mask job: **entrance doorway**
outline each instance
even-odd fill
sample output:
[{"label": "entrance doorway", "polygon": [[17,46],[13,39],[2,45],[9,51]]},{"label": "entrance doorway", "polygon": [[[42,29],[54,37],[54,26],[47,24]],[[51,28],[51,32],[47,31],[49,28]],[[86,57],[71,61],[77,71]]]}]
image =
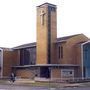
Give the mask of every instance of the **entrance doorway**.
[{"label": "entrance doorway", "polygon": [[50,71],[48,67],[40,67],[40,77],[45,78],[50,78]]},{"label": "entrance doorway", "polygon": [[0,49],[0,78],[4,77],[3,76],[2,73],[3,75],[3,51],[4,50]]},{"label": "entrance doorway", "polygon": [[83,45],[83,70],[84,74],[83,72],[85,78],[90,78],[90,43],[87,43]]}]

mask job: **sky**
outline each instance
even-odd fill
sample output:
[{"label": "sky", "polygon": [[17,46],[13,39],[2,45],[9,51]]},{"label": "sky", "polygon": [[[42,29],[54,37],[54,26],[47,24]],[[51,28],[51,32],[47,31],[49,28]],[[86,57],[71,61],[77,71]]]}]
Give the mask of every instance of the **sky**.
[{"label": "sky", "polygon": [[0,47],[8,47],[10,48],[23,44],[34,42],[36,41],[36,6],[40,5],[46,2],[48,2],[57,5],[57,37],[61,37],[70,35],[79,34],[83,33],[84,34],[88,37],[90,37],[90,0],[0,0]]}]

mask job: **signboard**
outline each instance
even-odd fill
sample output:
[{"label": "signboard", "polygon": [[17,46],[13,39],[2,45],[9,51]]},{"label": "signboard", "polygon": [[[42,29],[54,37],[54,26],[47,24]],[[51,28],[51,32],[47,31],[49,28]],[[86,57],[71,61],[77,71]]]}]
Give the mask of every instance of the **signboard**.
[{"label": "signboard", "polygon": [[74,69],[61,69],[61,77],[64,78],[74,78]]}]

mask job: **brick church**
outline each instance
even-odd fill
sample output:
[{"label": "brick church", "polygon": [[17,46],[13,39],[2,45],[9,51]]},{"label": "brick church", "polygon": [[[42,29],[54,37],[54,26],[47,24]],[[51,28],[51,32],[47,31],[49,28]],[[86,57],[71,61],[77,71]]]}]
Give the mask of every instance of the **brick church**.
[{"label": "brick church", "polygon": [[89,38],[82,34],[73,35],[64,37],[57,38],[57,6],[49,3],[45,3],[37,7],[37,39],[36,37],[37,42],[30,43],[22,45],[12,48],[0,48],[0,78],[7,77],[13,72],[15,73],[17,77],[24,78],[39,78],[60,79],[65,79],[84,78],[90,78],[90,43]]}]

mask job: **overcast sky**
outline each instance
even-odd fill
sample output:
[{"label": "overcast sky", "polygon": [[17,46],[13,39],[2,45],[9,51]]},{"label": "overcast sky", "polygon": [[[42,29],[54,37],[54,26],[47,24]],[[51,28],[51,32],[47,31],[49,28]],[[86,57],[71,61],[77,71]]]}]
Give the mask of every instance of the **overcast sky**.
[{"label": "overcast sky", "polygon": [[90,37],[90,0],[0,0],[0,47],[12,47],[27,43],[34,42],[36,41],[36,6],[37,6],[46,2],[48,2],[57,5],[57,36],[59,37],[71,35],[76,34],[82,33],[89,37]]}]

